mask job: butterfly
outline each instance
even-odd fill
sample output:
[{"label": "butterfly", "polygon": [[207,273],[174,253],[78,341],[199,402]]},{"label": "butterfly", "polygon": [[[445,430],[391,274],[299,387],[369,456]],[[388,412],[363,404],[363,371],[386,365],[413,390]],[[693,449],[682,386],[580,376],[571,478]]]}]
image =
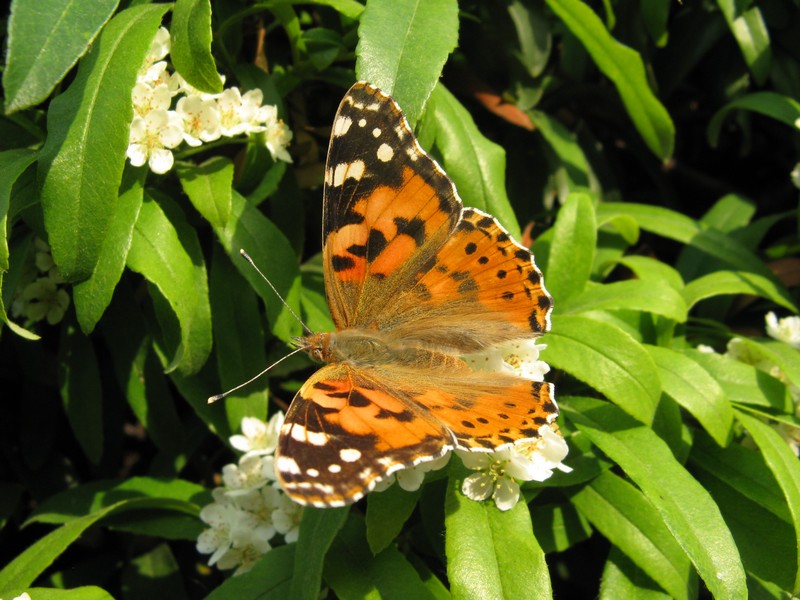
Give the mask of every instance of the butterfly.
[{"label": "butterfly", "polygon": [[274,462],[277,479],[288,495],[298,503],[320,507],[342,506],[356,501],[396,471],[437,459],[455,448],[473,451],[496,451],[520,441],[537,439],[539,427],[552,422],[558,414],[552,385],[505,373],[475,370],[462,358],[512,341],[534,339],[549,330],[552,300],[529,250],[517,243],[492,215],[463,206],[452,181],[419,144],[397,102],[370,83],[358,82],[345,95],[334,118],[325,172],[323,198],[323,255],[326,296],[336,331],[298,337],[298,345],[319,361],[327,363],[307,380],[292,401],[282,425]]}]

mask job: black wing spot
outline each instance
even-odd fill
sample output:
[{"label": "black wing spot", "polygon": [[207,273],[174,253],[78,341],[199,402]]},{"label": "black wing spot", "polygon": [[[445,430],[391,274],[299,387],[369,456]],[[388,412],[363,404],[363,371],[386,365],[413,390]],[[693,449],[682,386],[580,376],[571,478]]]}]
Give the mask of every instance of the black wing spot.
[{"label": "black wing spot", "polygon": [[537,332],[541,332],[543,328],[541,323],[539,322],[538,315],[538,310],[534,310],[530,313],[529,320],[529,325],[532,331]]},{"label": "black wing spot", "polygon": [[385,235],[379,230],[374,228],[370,230],[366,246],[367,252],[371,257],[375,257],[381,254],[388,244]]},{"label": "black wing spot", "polygon": [[469,272],[465,271],[455,271],[450,273],[449,277],[456,281],[463,281],[470,277]]},{"label": "black wing spot", "polygon": [[348,404],[353,407],[363,407],[370,406],[372,403],[370,399],[357,389],[352,389],[350,392]]},{"label": "black wing spot", "polygon": [[529,251],[524,249],[517,249],[514,255],[517,258],[522,260],[527,259],[529,260],[531,255]]},{"label": "black wing spot", "polygon": [[474,429],[476,427],[475,426],[472,422],[465,420],[464,419],[461,423],[462,426],[466,428]]},{"label": "black wing spot", "polygon": [[421,218],[417,217],[410,220],[400,217],[394,218],[394,222],[397,228],[397,235],[407,235],[413,238],[418,248],[426,241],[425,223]]},{"label": "black wing spot", "polygon": [[481,256],[478,260],[477,262],[482,265],[484,265],[488,263],[489,262],[489,258],[485,256]]},{"label": "black wing spot", "polygon": [[538,304],[541,309],[547,309],[551,307],[552,303],[552,298],[545,295],[541,295],[538,299]]},{"label": "black wing spot", "polygon": [[510,291],[505,291],[501,296],[502,299],[507,301],[511,301],[514,297],[514,293]]},{"label": "black wing spot", "polygon": [[491,216],[486,216],[481,219],[477,222],[477,226],[480,228],[486,228],[491,227],[494,223],[494,218],[490,217]]},{"label": "black wing spot", "polygon": [[474,279],[470,278],[463,281],[459,284],[458,289],[459,294],[467,294],[472,292],[477,291],[478,287]]},{"label": "black wing spot", "polygon": [[531,270],[528,275],[528,279],[532,284],[537,285],[541,282],[541,277],[539,273],[534,270]]},{"label": "black wing spot", "polygon": [[510,237],[507,233],[503,232],[502,232],[497,235],[496,240],[499,242],[503,242],[507,241],[511,238]]},{"label": "black wing spot", "polygon": [[346,256],[334,255],[332,258],[332,266],[335,272],[345,271],[354,267],[355,263],[353,259]]},{"label": "black wing spot", "polygon": [[362,244],[353,244],[347,248],[347,252],[355,256],[364,258],[367,254],[367,246]]},{"label": "black wing spot", "polygon": [[469,255],[473,254],[477,249],[477,245],[473,242],[469,242],[465,247],[465,252],[468,256]]},{"label": "black wing spot", "polygon": [[507,275],[507,271],[500,269],[502,270],[498,270],[497,274],[497,278],[500,279],[504,279]]},{"label": "black wing spot", "polygon": [[484,424],[488,424],[489,423],[488,419],[487,419],[483,417],[478,417],[476,420],[480,423]]}]

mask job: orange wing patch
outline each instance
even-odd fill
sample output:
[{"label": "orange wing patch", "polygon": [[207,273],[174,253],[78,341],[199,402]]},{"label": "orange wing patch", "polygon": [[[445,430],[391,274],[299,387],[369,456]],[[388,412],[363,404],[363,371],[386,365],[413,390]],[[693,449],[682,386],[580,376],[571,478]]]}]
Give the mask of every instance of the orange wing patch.
[{"label": "orange wing patch", "polygon": [[417,405],[390,391],[374,380],[343,363],[334,363],[321,369],[305,383],[292,402],[282,428],[275,459],[276,475],[283,488],[295,501],[316,506],[341,506],[358,500],[381,480],[400,469],[438,458],[453,447],[452,436],[440,422]]},{"label": "orange wing patch", "polygon": [[415,287],[418,296],[428,298],[432,304],[451,302],[457,298],[478,303],[476,313],[485,317],[489,314],[508,322],[518,331],[518,338],[543,333],[549,329],[549,316],[552,306],[552,299],[544,288],[541,273],[533,262],[530,251],[516,243],[494,218],[475,209],[465,209],[456,230],[436,256],[436,262],[432,269],[420,278]]}]

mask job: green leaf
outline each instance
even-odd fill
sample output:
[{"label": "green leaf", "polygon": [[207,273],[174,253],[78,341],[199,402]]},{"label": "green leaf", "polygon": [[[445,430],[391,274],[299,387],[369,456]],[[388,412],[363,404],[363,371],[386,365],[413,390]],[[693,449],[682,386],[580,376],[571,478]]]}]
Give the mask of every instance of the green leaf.
[{"label": "green leaf", "polygon": [[569,499],[592,524],[601,533],[674,598],[692,598],[696,596],[697,580],[690,561],[665,525],[658,512],[642,493],[622,478],[609,472],[604,472],[589,484],[569,495]]},{"label": "green leaf", "polygon": [[171,40],[170,56],[175,69],[188,83],[202,92],[211,93],[220,93],[223,89],[223,83],[217,71],[215,62],[211,52],[212,33],[211,26],[211,5],[209,0],[176,0],[173,11],[170,28]]},{"label": "green leaf", "polygon": [[93,2],[78,3],[67,0],[48,0],[33,3],[22,0],[16,0],[11,3],[11,12],[8,24],[8,48],[3,76],[3,84],[5,99],[5,113],[9,114],[38,104],[47,98],[57,84],[85,52],[106,22],[116,10],[119,0],[101,0]]},{"label": "green leaf", "polygon": [[631,558],[616,547],[612,546],[605,564],[601,577],[598,600],[615,600],[619,598],[635,598],[639,600],[669,600],[671,596],[660,591],[660,587],[638,567],[634,563]]},{"label": "green leaf", "polygon": [[778,366],[788,380],[794,385],[800,387],[800,352],[795,348],[781,341],[770,339],[737,338],[739,352],[746,352],[749,356],[741,357],[737,353],[737,359],[748,364],[769,366],[767,370],[773,366]]},{"label": "green leaf", "polygon": [[684,282],[680,274],[672,266],[651,257],[634,255],[620,257],[617,262],[631,269],[638,279],[648,282],[656,283],[656,282],[669,284],[673,289],[680,291],[684,288]]},{"label": "green leaf", "polygon": [[344,526],[350,511],[348,507],[320,509],[308,506],[303,509],[303,517],[301,522],[294,564],[294,572],[291,584],[291,593],[289,597],[300,600],[317,600],[321,587],[323,567],[326,562],[326,556],[337,535]]},{"label": "green leaf", "polygon": [[517,43],[511,51],[513,55],[526,70],[527,74],[534,78],[539,77],[547,65],[551,54],[553,36],[545,12],[544,7],[540,4],[527,4],[516,0],[507,4],[507,11],[515,30]]},{"label": "green leaf", "polygon": [[29,596],[38,600],[114,600],[114,597],[100,587],[90,586],[81,586],[76,588],[67,589],[32,587],[16,588],[12,588],[5,591],[0,590],[10,598],[15,598],[24,592],[28,592]]},{"label": "green leaf", "polygon": [[230,219],[232,202],[232,188],[234,171],[232,162],[224,157],[215,157],[199,165],[185,163],[179,165],[176,169],[182,188],[200,214],[215,228],[224,228]]},{"label": "green leaf", "polygon": [[748,4],[741,3],[736,0],[717,0],[718,5],[738,45],[745,61],[757,84],[762,86],[769,75],[772,55],[768,30],[760,9],[756,6],[751,6],[742,11]]},{"label": "green leaf", "polygon": [[780,434],[767,424],[741,411],[737,411],[736,418],[745,428],[763,454],[767,465],[775,477],[785,497],[786,503],[791,515],[791,522],[795,535],[796,564],[794,568],[794,583],[791,591],[796,594],[800,592],[800,463],[792,450]]},{"label": "green leaf", "polygon": [[668,30],[667,30],[669,15],[672,4],[671,0],[647,0],[640,3],[640,8],[644,25],[648,33],[657,47],[661,48],[667,45],[668,39]]},{"label": "green leaf", "polygon": [[376,555],[387,548],[402,530],[405,523],[414,511],[421,494],[421,489],[414,492],[407,492],[398,485],[392,485],[385,491],[369,494],[367,501],[366,524],[366,536],[371,552]]},{"label": "green leaf", "polygon": [[680,213],[662,207],[631,203],[609,203],[600,203],[597,208],[598,219],[603,220],[619,215],[626,215],[636,219],[641,228],[656,234],[691,246],[710,256],[718,259],[735,270],[740,270],[755,273],[772,280],[781,288],[771,271],[759,258],[734,238],[719,231],[709,228]]},{"label": "green leaf", "polygon": [[[630,310],[648,312],[666,317],[681,323],[687,320],[687,307],[680,293],[663,281],[626,280],[611,283],[590,285],[583,292],[561,301],[558,305],[558,309],[562,314],[578,313],[596,310]],[[550,289],[550,279],[547,283]]]},{"label": "green leaf", "polygon": [[22,174],[37,158],[37,153],[27,149],[14,149],[0,152],[0,273],[7,271],[9,267],[8,228],[8,217],[12,188]]},{"label": "green leaf", "polygon": [[285,341],[300,333],[300,326],[288,312],[272,290],[268,287],[257,272],[239,256],[239,249],[245,249],[266,276],[285,300],[297,313],[299,302],[299,269],[293,248],[282,232],[257,209],[248,203],[244,197],[234,191],[232,197],[232,210],[230,219],[224,228],[215,228],[215,232],[236,268],[249,282],[265,303],[268,318],[274,334]]},{"label": "green leaf", "polygon": [[157,500],[170,500],[169,507],[196,517],[200,510],[199,504],[208,504],[211,500],[210,491],[202,486],[189,481],[178,479],[162,479],[150,477],[132,477],[124,480],[97,480],[77,486],[55,494],[43,501],[29,518],[25,524],[38,523],[61,524],[95,513],[112,504],[120,497],[146,499],[152,500],[151,506],[158,507]]},{"label": "green leaf", "polygon": [[288,544],[273,549],[256,562],[252,569],[242,574],[228,578],[207,596],[205,600],[226,600],[233,598],[240,600],[281,600],[289,597],[292,573],[296,552],[296,544]]},{"label": "green leaf", "polygon": [[206,361],[211,349],[212,334],[206,270],[195,232],[176,213],[171,220],[158,203],[146,195],[135,227],[127,259],[128,267],[141,274],[159,290],[169,303],[180,325],[180,344],[167,370],[178,369],[186,374],[196,373]]},{"label": "green leaf", "polygon": [[159,597],[180,598],[185,597],[179,564],[168,544],[162,543],[147,551],[132,558],[122,571],[122,589],[135,592],[140,598],[153,597]]},{"label": "green leaf", "polygon": [[783,492],[765,462],[762,453],[733,444],[724,449],[719,448],[706,436],[698,435],[690,456],[692,471],[700,482],[712,495],[719,506],[730,527],[742,556],[743,563],[749,574],[779,584],[782,589],[787,590],[793,586],[797,562],[796,533],[790,523],[791,519]]},{"label": "green leaf", "polygon": [[800,116],[800,102],[790,97],[770,91],[765,91],[744,95],[733,100],[717,111],[709,123],[707,136],[711,146],[716,147],[723,123],[730,113],[735,110],[749,110],[767,116],[784,123],[793,129],[795,128],[795,123]]},{"label": "green leaf", "polygon": [[48,114],[48,135],[39,159],[39,177],[42,183],[41,198],[46,228],[54,259],[62,276],[69,281],[78,281],[91,275],[98,260],[118,196],[129,139],[129,127],[133,114],[131,94],[137,76],[162,17],[169,8],[169,4],[150,4],[128,8],[116,15],[105,28],[89,54],[82,60],[76,77],[68,90],[50,102]]},{"label": "green leaf", "polygon": [[143,170],[130,168],[124,179],[119,197],[112,210],[110,223],[100,249],[99,260],[95,265],[91,277],[73,286],[73,300],[75,304],[77,318],[83,332],[87,334],[91,333],[110,303],[125,266],[128,252],[132,241],[133,233],[143,201]]},{"label": "green leaf", "polygon": [[671,156],[674,148],[675,128],[669,114],[650,89],[642,58],[637,52],[615,40],[592,9],[578,0],[546,0],[547,4],[582,44],[597,66],[614,84],[631,119],[650,150],[663,161]]},{"label": "green leaf", "polygon": [[346,51],[340,34],[335,30],[319,27],[303,30],[302,36],[304,44],[308,53],[309,60],[316,70],[321,72],[330,67],[337,58],[341,52]]},{"label": "green leaf", "polygon": [[705,369],[720,385],[730,401],[765,408],[777,410],[785,413],[794,412],[787,394],[786,386],[778,380],[765,372],[727,356],[701,352],[696,350],[688,349],[682,352]]},{"label": "green leaf", "polygon": [[74,325],[64,325],[59,360],[59,384],[61,396],[71,428],[83,451],[94,464],[98,464],[103,454],[104,432],[102,415],[103,397],[100,381],[100,373],[94,348],[89,338],[77,331]]},{"label": "green leaf", "polygon": [[360,516],[352,514],[333,543],[325,561],[324,577],[326,582],[335,593],[336,597],[342,600],[359,600],[365,598],[385,598],[435,600],[434,592],[427,587],[414,567],[404,555],[394,547],[390,547],[374,556],[365,541],[365,528],[363,520]]},{"label": "green leaf", "polygon": [[374,2],[368,2],[360,18],[359,41],[356,51],[356,73],[359,79],[369,81],[394,97],[403,109],[409,123],[414,126],[422,113],[425,103],[436,86],[446,60],[456,46],[458,39],[458,5],[456,0],[381,0]]},{"label": "green leaf", "polygon": [[[558,504],[534,505],[531,510],[531,517],[535,537],[546,554],[553,552],[561,552],[590,537],[593,531],[588,521],[570,503]],[[575,464],[570,456],[570,465]]]},{"label": "green leaf", "polygon": [[553,237],[550,247],[546,270],[546,285],[556,302],[563,302],[583,291],[590,277],[597,241],[597,227],[593,203],[590,197],[584,194],[572,194],[559,211],[553,229]]},{"label": "green leaf", "polygon": [[628,413],[645,423],[651,423],[662,391],[656,365],[644,347],[622,330],[612,325],[581,316],[554,314],[552,331],[544,338],[548,347],[545,354],[547,362],[556,368],[563,370],[597,390]]},{"label": "green leaf", "polygon": [[[20,554],[0,571],[0,594],[11,588],[26,588],[50,566],[56,558],[84,533],[90,526],[113,514],[135,510],[148,510],[156,506],[163,509],[168,506],[167,502],[140,498],[120,501],[105,507],[91,514],[71,520],[40,539]],[[183,507],[182,503],[173,502],[176,508]]]},{"label": "green leaf", "polygon": [[732,437],[733,410],[720,384],[702,367],[686,355],[667,348],[645,345],[658,368],[663,391],[694,416],[705,429],[720,446],[726,446]]},{"label": "green leaf", "polygon": [[594,399],[573,397],[561,404],[569,417],[584,434],[618,465],[642,491],[659,513],[665,524],[695,566],[700,576],[714,597],[735,599],[746,597],[746,581],[737,547],[714,501],[697,481],[677,462],[668,446],[650,429],[637,423],[614,406]]},{"label": "green leaf", "polygon": [[[246,280],[239,274],[219,246],[215,245],[210,274],[210,297],[217,364],[222,389],[231,389],[242,382],[248,380],[267,366],[267,358],[265,350],[266,341],[257,296]],[[229,425],[232,430],[238,430],[244,416],[254,416],[263,419],[267,413],[268,386],[267,378],[263,377],[260,381],[232,394],[231,399],[224,403]]]},{"label": "green leaf", "polygon": [[519,239],[519,226],[506,193],[505,180],[506,155],[504,149],[487,139],[481,134],[468,111],[443,85],[437,85],[430,100],[436,125],[435,143],[442,156],[443,166],[456,185],[466,205],[480,209],[493,215],[504,225],[511,235]]},{"label": "green leaf", "polygon": [[563,203],[568,193],[577,189],[590,187],[592,173],[587,157],[577,140],[577,136],[555,118],[542,111],[530,110],[528,113],[537,131],[543,138],[557,158],[559,170],[563,170],[568,185],[561,198]]},{"label": "green leaf", "polygon": [[697,278],[687,284],[681,294],[690,308],[702,300],[713,297],[724,295],[746,294],[758,296],[772,301],[792,311],[798,310],[787,291],[773,279],[758,274],[745,271],[720,270]]},{"label": "green leaf", "polygon": [[457,461],[451,461],[450,476],[445,502],[445,539],[447,559],[447,575],[455,598],[545,598],[553,596],[545,556],[533,535],[528,507],[522,501],[507,512],[500,511],[491,500],[480,502],[473,501],[460,492],[463,479],[469,472]]},{"label": "green leaf", "polygon": [[704,224],[714,228],[725,233],[730,233],[740,228],[746,227],[750,222],[755,212],[756,208],[753,202],[746,197],[736,194],[726,194],[714,203],[714,204],[703,216],[700,220]]}]

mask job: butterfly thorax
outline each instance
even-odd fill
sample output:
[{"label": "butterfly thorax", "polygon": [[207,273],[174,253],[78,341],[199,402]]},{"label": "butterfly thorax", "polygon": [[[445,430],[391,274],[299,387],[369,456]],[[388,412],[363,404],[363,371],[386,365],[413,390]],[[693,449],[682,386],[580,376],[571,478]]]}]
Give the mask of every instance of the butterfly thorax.
[{"label": "butterfly thorax", "polygon": [[394,365],[429,369],[470,370],[460,358],[416,344],[396,339],[382,332],[358,329],[346,329],[336,332],[315,334],[302,339],[301,343],[307,347],[307,352],[314,358],[328,363],[343,362],[362,367]]}]

